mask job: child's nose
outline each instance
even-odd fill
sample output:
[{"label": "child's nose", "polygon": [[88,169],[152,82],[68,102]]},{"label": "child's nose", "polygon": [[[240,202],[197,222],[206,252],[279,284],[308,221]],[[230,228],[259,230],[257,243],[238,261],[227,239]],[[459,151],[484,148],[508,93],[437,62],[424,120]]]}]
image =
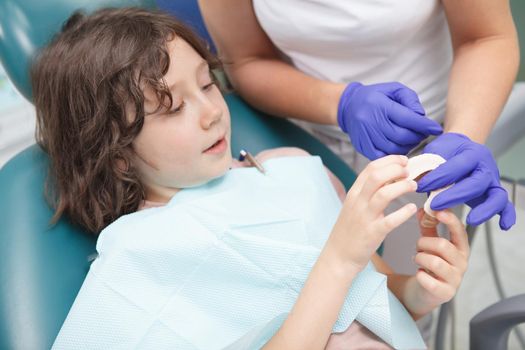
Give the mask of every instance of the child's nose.
[{"label": "child's nose", "polygon": [[203,107],[201,117],[201,126],[205,129],[209,129],[213,124],[221,119],[222,113],[222,109],[211,101],[207,101],[207,103]]}]

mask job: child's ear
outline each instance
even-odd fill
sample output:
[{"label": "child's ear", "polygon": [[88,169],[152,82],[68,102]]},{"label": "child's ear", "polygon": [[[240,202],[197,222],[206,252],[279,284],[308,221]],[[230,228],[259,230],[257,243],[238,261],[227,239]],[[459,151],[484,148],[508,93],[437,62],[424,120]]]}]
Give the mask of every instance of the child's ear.
[{"label": "child's ear", "polygon": [[127,172],[129,168],[129,164],[124,159],[120,158],[116,160],[116,164],[118,169],[123,172]]}]

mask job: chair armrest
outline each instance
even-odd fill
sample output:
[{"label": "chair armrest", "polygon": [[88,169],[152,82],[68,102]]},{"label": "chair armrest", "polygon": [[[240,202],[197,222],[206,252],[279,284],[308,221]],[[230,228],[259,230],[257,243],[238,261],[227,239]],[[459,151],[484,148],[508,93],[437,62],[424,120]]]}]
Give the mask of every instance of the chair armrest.
[{"label": "chair armrest", "polygon": [[525,322],[525,294],[515,296],[505,299],[490,306],[475,315],[470,322],[470,350],[503,350],[507,349],[507,345],[509,333],[513,327],[521,323]]}]

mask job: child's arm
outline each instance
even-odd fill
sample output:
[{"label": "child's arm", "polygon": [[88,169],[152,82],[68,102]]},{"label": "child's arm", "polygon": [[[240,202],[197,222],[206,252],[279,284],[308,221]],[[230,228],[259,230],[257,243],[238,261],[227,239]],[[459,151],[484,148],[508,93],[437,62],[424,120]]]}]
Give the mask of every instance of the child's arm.
[{"label": "child's arm", "polygon": [[[444,238],[440,238],[434,230],[421,227],[422,232],[426,232],[425,236],[435,237],[431,240],[421,238],[418,243],[418,249],[426,250],[419,246],[420,242],[431,246],[433,250],[419,253],[416,257],[416,262],[423,266],[425,264],[440,264],[445,266],[437,266],[445,272],[444,278],[436,278],[422,269],[414,276],[396,274],[379,255],[374,254],[371,259],[378,271],[388,276],[388,287],[405,306],[414,318],[416,320],[443,303],[451,299],[456,293],[467,265],[468,253],[468,243],[465,230],[459,221],[453,214],[449,213],[453,218],[449,218],[451,231],[455,229],[458,233],[457,237],[459,241],[458,247]],[[309,153],[299,148],[291,147],[281,147],[262,151],[256,157],[261,163],[270,158],[288,156],[300,156],[309,155]],[[346,196],[343,184],[327,167],[327,173],[339,197],[343,202]],[[447,260],[443,261],[443,256],[456,257],[452,259],[454,265],[447,266]],[[429,271],[434,271],[430,267],[424,267]]]},{"label": "child's arm", "polygon": [[327,244],[319,256],[306,281],[292,310],[279,330],[263,348],[267,350],[280,349],[324,349],[353,280],[361,270],[357,267],[340,260],[334,251],[332,244]]},{"label": "child's arm", "polygon": [[439,211],[436,218],[448,227],[451,240],[439,237],[435,228],[426,228],[421,226],[422,208],[418,214],[422,236],[417,243],[418,252],[413,259],[421,268],[413,276],[395,274],[390,268],[378,255],[373,256],[372,260],[378,271],[388,276],[388,287],[405,306],[412,316],[416,320],[440,305],[450,300],[456,294],[468,264],[469,248],[467,234],[463,225],[453,213],[448,211]]},{"label": "child's arm", "polygon": [[[324,349],[340,311],[353,279],[367,264],[386,235],[415,213],[415,204],[410,204],[385,217],[384,211],[391,201],[408,192],[414,192],[418,185],[414,181],[406,179],[408,172],[406,168],[407,158],[402,156],[387,156],[372,162],[360,174],[346,196],[340,215],[292,310],[280,329],[263,349]],[[402,178],[406,180],[392,182]]]}]

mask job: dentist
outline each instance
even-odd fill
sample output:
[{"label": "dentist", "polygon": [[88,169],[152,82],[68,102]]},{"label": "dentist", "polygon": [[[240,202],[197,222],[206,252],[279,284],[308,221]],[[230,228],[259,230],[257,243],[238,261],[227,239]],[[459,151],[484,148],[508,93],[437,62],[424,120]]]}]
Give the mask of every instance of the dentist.
[{"label": "dentist", "polygon": [[[224,62],[228,76],[236,90],[250,103],[259,109],[277,116],[290,117],[321,140],[347,162],[356,172],[360,172],[368,161],[390,154],[406,154],[429,135],[440,135],[423,148],[423,153],[437,153],[449,161],[428,174],[419,184],[418,192],[426,192],[456,183],[432,201],[432,209],[438,210],[465,203],[472,208],[467,217],[467,224],[478,225],[498,214],[500,227],[507,231],[515,222],[515,210],[500,182],[497,165],[485,142],[507,99],[516,76],[519,64],[518,40],[508,0],[461,0],[399,1],[279,0],[199,0],[203,17]],[[414,219],[411,230],[416,231],[418,226]]]}]

